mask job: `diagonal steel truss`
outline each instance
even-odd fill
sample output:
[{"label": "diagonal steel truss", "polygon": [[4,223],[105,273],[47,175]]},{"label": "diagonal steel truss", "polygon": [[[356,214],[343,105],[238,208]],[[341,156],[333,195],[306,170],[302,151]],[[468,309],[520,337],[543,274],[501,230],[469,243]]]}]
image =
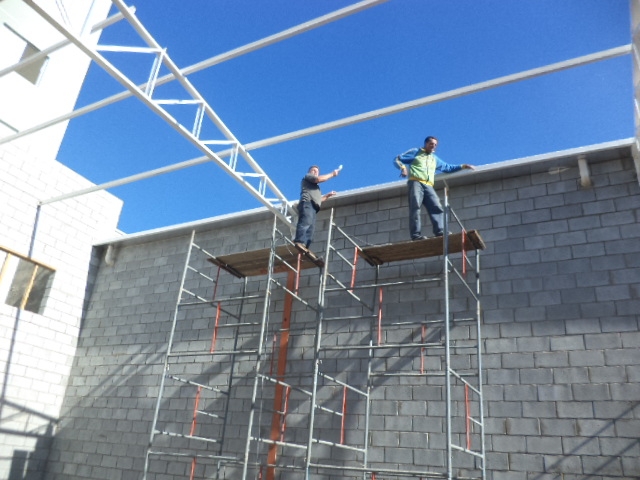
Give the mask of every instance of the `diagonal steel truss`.
[{"label": "diagonal steel truss", "polygon": [[[291,223],[291,216],[297,215],[285,198],[248,152],[260,148],[370,120],[520,81],[632,53],[632,44],[626,45],[510,75],[505,76],[406,102],[241,145],[186,79],[188,75],[289,38],[389,0],[364,0],[262,39],[207,59],[180,70],[175,65],[134,15],[135,8],[125,6],[121,0],[111,0],[120,11],[117,15],[95,26],[92,31],[106,27],[115,21],[126,18],[149,46],[145,49],[133,49],[125,47],[99,47],[92,50],[83,41],[54,20],[32,0],[24,1],[67,37],[65,41],[46,50],[51,51],[71,42],[80,48],[117,80],[126,87],[125,91],[11,135],[0,139],[0,144],[6,143],[130,97],[136,96],[205,154],[199,157],[40,201],[43,205],[118,186],[212,161],[220,166],[255,197],[287,223]],[[156,55],[156,66],[165,65],[170,68],[168,74],[159,77],[159,68],[150,77],[150,82],[137,86],[98,53],[100,49],[115,52],[136,52]],[[152,95],[155,88],[178,79],[190,98],[186,100],[153,99]],[[189,129],[179,124],[162,105],[195,105],[197,109],[194,125]],[[215,141],[201,139],[200,134],[205,116],[222,132],[224,139]],[[0,76],[16,69],[25,62],[36,61],[33,57],[0,71]],[[238,169],[238,155],[248,164],[248,170],[243,172]],[[210,148],[214,145],[224,145],[230,147],[216,153]],[[229,156],[229,162],[221,160]]]},{"label": "diagonal steel truss", "polygon": [[[133,13],[121,0],[111,0],[114,4],[148,47],[106,46],[92,47],[51,16],[46,10],[32,0],[25,2],[46,20],[72,43],[86,54],[133,95],[206,156],[208,160],[216,164],[277,216],[287,223],[291,223],[292,208],[284,195],[222,121],[203,97],[185,76],[163,48],[159,45]],[[149,75],[149,79],[143,89],[139,87],[102,55],[99,51],[152,54],[155,58]],[[182,87],[183,98],[154,99],[155,88],[162,67],[168,69]],[[186,127],[166,109],[165,105],[181,105],[196,106],[196,111],[192,126]],[[201,138],[204,121],[209,121],[222,134],[223,138],[213,140]],[[225,161],[211,149],[212,145],[230,145],[232,150],[229,160]],[[243,158],[248,169],[244,171],[239,170],[238,156]]]}]

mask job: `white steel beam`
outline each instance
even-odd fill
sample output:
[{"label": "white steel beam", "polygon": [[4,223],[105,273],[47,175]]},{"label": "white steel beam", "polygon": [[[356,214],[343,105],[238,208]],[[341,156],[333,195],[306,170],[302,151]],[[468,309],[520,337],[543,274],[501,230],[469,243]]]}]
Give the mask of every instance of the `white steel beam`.
[{"label": "white steel beam", "polygon": [[[262,177],[266,187],[270,189],[279,199],[285,211],[289,208],[289,203],[285,197],[264,171],[226,126],[205,100],[171,59],[165,55],[164,62],[176,79],[190,95],[201,103],[207,116],[223,134],[227,140],[233,141],[237,146],[238,153],[242,156],[252,169]],[[122,0],[112,0],[131,24],[150,47],[160,49],[160,46],[133,14],[127,12],[126,6]],[[215,161],[244,186],[249,185],[242,178],[223,161],[199,140],[194,144]],[[273,210],[273,205],[265,199],[262,193],[257,192],[260,200]]]},{"label": "white steel beam", "polygon": [[[246,150],[252,150],[327,131],[386,116],[392,114],[463,96],[501,86],[536,77],[628,54],[631,52],[631,45],[626,45],[595,53],[513,74],[428,96],[415,100],[345,118],[258,141],[245,144]],[[218,154],[224,156],[227,152],[222,152]]]},{"label": "white steel beam", "polygon": [[209,156],[202,156],[195,159],[189,160],[152,170],[147,171],[111,181],[83,189],[71,192],[47,199],[40,202],[41,205],[48,204],[80,196],[97,191],[113,188],[138,181],[169,173],[205,163],[210,162]]},{"label": "white steel beam", "polygon": [[[33,9],[86,54],[108,73],[126,88],[137,98],[197,148],[205,154],[207,158],[217,164],[285,223],[292,224],[289,215],[290,204],[287,200],[263,171],[244,149],[240,147],[240,151],[252,168],[261,175],[265,186],[268,185],[275,194],[280,203],[275,205],[262,194],[263,186],[258,190],[239,175],[195,136],[181,125],[167,112],[142,91],[102,56],[53,19],[49,14],[32,0],[25,0]],[[239,143],[191,84],[166,54],[162,52],[162,60],[164,64],[176,77],[185,90],[194,98],[203,105],[208,116],[228,140]],[[128,11],[122,0],[112,0],[131,25],[150,47],[157,51],[163,51],[137,19]]]},{"label": "white steel beam", "polygon": [[632,45],[633,51],[632,60],[633,70],[632,74],[634,90],[634,109],[635,131],[635,141],[632,152],[638,182],[640,183],[640,90],[640,0],[630,0]]},{"label": "white steel beam", "polygon": [[[280,143],[355,123],[366,121],[444,100],[518,81],[513,77],[520,76],[524,79],[574,67],[627,54],[631,52],[631,46],[627,45],[539,68],[473,85],[408,102],[362,114],[277,136],[249,143],[244,145],[245,150],[249,151]],[[49,203],[96,191],[115,187],[197,165],[210,161],[206,155],[175,164],[115,180],[106,183],[53,198],[41,203]],[[234,154],[234,148],[217,152],[218,157],[226,157]],[[206,143],[224,144],[224,141],[211,141]]]},{"label": "white steel beam", "polygon": [[[215,56],[185,68],[181,71],[185,75],[189,75],[218,64],[265,47],[321,26],[382,3],[389,0],[365,0],[317,18],[262,39],[234,49],[220,55]],[[172,80],[169,75],[158,80],[162,82]]]},{"label": "white steel beam", "polygon": [[[226,61],[271,45],[299,34],[303,33],[371,7],[389,0],[365,0],[355,4],[317,18],[265,38],[237,48],[205,60],[181,70],[184,75],[189,75]],[[43,123],[9,136],[0,139],[0,144],[7,143],[65,121],[73,119],[130,97],[134,95],[128,90],[111,96]],[[175,76],[171,73],[158,78],[156,85],[159,86],[174,80]],[[140,84],[139,88],[144,89],[147,84]]]}]

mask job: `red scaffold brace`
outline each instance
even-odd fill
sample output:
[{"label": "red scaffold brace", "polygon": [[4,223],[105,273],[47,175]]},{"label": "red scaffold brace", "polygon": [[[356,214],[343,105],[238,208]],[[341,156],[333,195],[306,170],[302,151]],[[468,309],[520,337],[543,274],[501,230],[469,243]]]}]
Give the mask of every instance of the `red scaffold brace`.
[{"label": "red scaffold brace", "polygon": [[343,389],[342,415],[341,426],[340,444],[344,446],[345,438],[345,428],[346,418],[347,396],[347,390],[346,385]]},{"label": "red scaffold brace", "polygon": [[463,228],[462,233],[461,241],[462,255],[462,263],[463,261],[462,270],[462,274],[466,276],[467,264],[467,256],[465,246],[466,229],[465,231]]},{"label": "red scaffold brace", "polygon": [[359,256],[359,250],[356,246],[354,249],[354,258],[353,263],[351,280],[350,287],[350,291],[353,292],[353,289],[355,285],[357,269],[357,264]]},{"label": "red scaffold brace", "polygon": [[195,432],[197,421],[197,412],[199,404],[202,388],[200,385],[197,390],[196,396],[195,398],[194,407],[190,432],[189,436],[193,436]]},{"label": "red scaffold brace", "polygon": [[212,337],[210,349],[210,353],[213,353],[215,350],[215,345],[217,340],[219,323],[221,312],[221,303],[217,302],[216,314],[215,323]]},{"label": "red scaffold brace", "polygon": [[193,457],[192,459],[191,466],[191,470],[189,480],[193,480],[194,479],[197,461],[196,457]]}]

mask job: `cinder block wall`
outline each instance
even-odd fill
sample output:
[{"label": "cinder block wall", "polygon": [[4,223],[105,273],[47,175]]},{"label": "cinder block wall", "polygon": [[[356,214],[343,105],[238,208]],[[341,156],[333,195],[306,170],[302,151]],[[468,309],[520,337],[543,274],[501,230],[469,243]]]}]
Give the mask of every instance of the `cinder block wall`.
[{"label": "cinder block wall", "polygon": [[[38,201],[90,186],[90,182],[57,162],[35,158],[10,145],[0,148],[0,246],[28,257],[32,246],[31,258],[56,270],[41,314],[15,308],[5,303],[5,298],[0,298],[0,372],[2,380],[0,403],[0,479],[40,478],[44,473],[49,448],[57,423],[75,352],[86,296],[99,262],[92,246],[99,240],[114,237],[122,202],[108,193],[102,192],[42,207],[37,227],[34,231]],[[5,275],[1,282],[12,280]]]},{"label": "cinder block wall", "polygon": [[[601,480],[639,478],[640,386],[639,322],[640,302],[640,191],[631,158],[619,158],[590,164],[593,188],[580,188],[577,166],[552,174],[506,168],[487,177],[473,172],[451,185],[450,204],[468,229],[479,229],[488,247],[480,255],[487,475],[492,480],[594,479]],[[83,326],[48,469],[47,479],[141,479],[165,352],[188,244],[188,232],[177,229],[119,244],[114,266],[101,264]],[[444,471],[444,402],[442,380],[408,376],[373,380],[369,463],[376,468]],[[321,213],[314,250],[326,255],[324,243],[330,206],[335,206],[335,222],[362,245],[402,241],[409,238],[405,187],[395,184],[338,198]],[[201,453],[242,455],[251,396],[251,360],[220,358],[213,362],[197,362],[193,358],[172,363],[175,374],[222,384],[234,373],[233,399],[229,407],[225,446],[193,447]],[[195,241],[216,256],[266,247],[272,234],[270,217],[253,212],[228,223],[221,221],[199,226]],[[443,315],[443,291],[438,283],[389,288],[384,297],[384,321],[427,320]],[[293,308],[287,381],[308,389],[312,380],[316,314],[297,302]],[[179,312],[174,351],[209,349],[215,313],[202,308]],[[166,389],[159,418],[163,428],[189,434],[194,406],[194,388],[172,385]],[[354,349],[325,355],[320,369],[353,385],[366,386],[366,351]],[[369,341],[369,326],[358,320],[328,321],[323,336],[325,346],[362,345]],[[380,271],[380,279],[389,282],[442,275],[443,265],[438,258],[391,264]],[[305,444],[309,400],[292,392],[285,440]],[[189,478],[191,458],[155,459],[148,479]],[[419,353],[392,351],[374,361],[377,371],[418,371]],[[366,401],[351,400],[347,418],[347,442],[361,441]],[[359,316],[367,313],[355,301],[328,294],[326,317]],[[300,295],[315,304],[319,273],[309,270],[301,278]],[[275,332],[282,323],[284,294],[277,290],[271,303],[269,332]],[[318,433],[330,441],[338,441],[339,421],[319,414]],[[321,445],[313,451],[340,464],[354,465],[351,453]],[[390,343],[415,339],[414,328],[385,328],[384,341]],[[476,305],[453,288],[453,317],[471,312]],[[257,332],[248,330],[244,335],[220,334],[218,349],[238,340],[251,347]],[[324,383],[318,391],[322,403],[339,409],[338,388]],[[220,296],[241,293],[242,281],[221,276]],[[196,478],[216,478],[215,462],[197,464]],[[261,302],[246,302],[243,319],[256,320],[261,316]],[[300,465],[302,453],[285,449],[279,451],[279,461]],[[241,468],[230,463],[219,471],[220,478],[239,479]],[[332,261],[328,267],[341,281],[350,278],[348,268]],[[359,474],[324,472],[313,479],[362,478]],[[262,293],[266,287],[265,277],[247,283],[248,293]],[[197,434],[221,434],[218,424],[202,422]],[[180,450],[188,441],[170,438],[157,446]],[[428,351],[427,363],[441,369],[441,351]],[[303,478],[301,471],[279,469],[277,479]],[[361,268],[357,281],[365,283],[374,280],[373,269]],[[259,423],[261,436],[269,437],[271,412]],[[452,332],[458,338],[473,338],[473,329],[461,326]],[[191,279],[187,286],[196,290],[209,288],[204,280]],[[223,405],[218,397],[210,396],[202,404],[211,409]],[[453,360],[465,366],[475,360],[462,354]],[[265,413],[274,389],[264,388]],[[461,409],[461,399],[455,391],[454,409]],[[267,346],[263,361],[269,363],[271,346]]]}]

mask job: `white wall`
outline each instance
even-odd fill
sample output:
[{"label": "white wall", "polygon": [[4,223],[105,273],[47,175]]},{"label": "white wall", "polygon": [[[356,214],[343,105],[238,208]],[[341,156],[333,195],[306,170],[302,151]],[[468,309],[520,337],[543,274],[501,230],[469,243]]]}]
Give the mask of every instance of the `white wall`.
[{"label": "white wall", "polygon": [[[39,80],[34,84],[18,73],[12,72],[0,77],[0,138],[25,130],[73,110],[91,59],[74,46],[69,45],[50,54]],[[0,57],[0,70],[8,67],[20,60],[27,42],[41,51],[65,38],[21,0],[2,0],[0,4]],[[59,2],[42,3],[54,17],[62,22],[62,15],[58,5],[64,6],[65,14],[71,24],[71,30],[79,34],[86,24],[87,29],[107,16],[111,4],[109,0],[66,1]],[[68,123],[64,122],[17,141],[17,145],[39,159],[52,159],[56,156]],[[97,44],[99,33],[84,37],[88,43]]]},{"label": "white wall", "polygon": [[[34,237],[34,224],[39,201],[92,185],[89,181],[55,161],[39,162],[14,146],[0,146],[0,247],[28,257],[32,245],[31,258],[55,269],[55,274],[41,314],[18,309],[5,304],[5,295],[0,300],[0,442],[0,478],[17,478],[8,475],[12,468],[20,470],[22,460],[33,471],[42,471],[49,441],[59,415],[80,330],[87,285],[91,283],[99,259],[92,246],[97,242],[117,235],[117,225],[122,205],[120,200],[105,191],[42,206]],[[0,278],[0,284],[10,281],[10,275]]]}]

